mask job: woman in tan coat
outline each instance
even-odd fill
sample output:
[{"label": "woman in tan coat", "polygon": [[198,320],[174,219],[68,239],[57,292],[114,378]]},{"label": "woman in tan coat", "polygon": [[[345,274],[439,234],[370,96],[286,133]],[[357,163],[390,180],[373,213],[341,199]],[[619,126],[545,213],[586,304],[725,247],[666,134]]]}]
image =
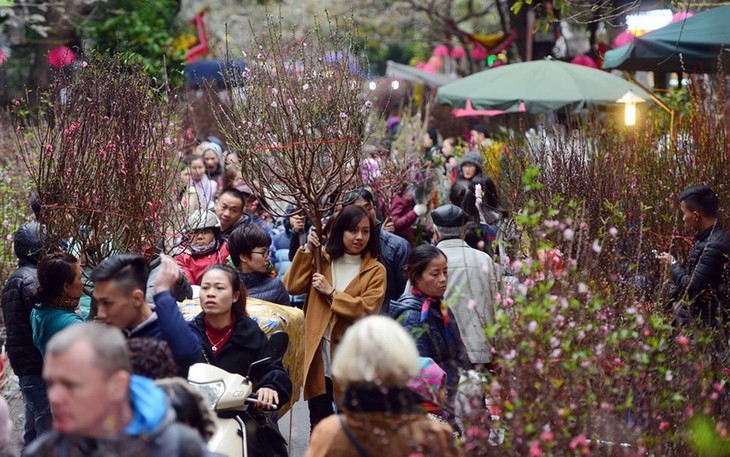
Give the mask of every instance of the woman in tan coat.
[{"label": "woman in tan coat", "polygon": [[323,251],[322,274],[314,272],[312,250],[320,244],[316,234],[311,233],[307,244],[298,250],[284,279],[284,284],[291,295],[308,293],[308,300],[304,307],[305,319],[304,398],[308,403],[310,414],[310,425],[312,429],[321,420],[334,412],[333,403],[338,397],[339,390],[333,385],[331,373],[331,357],[337,345],[347,329],[356,320],[379,311],[385,294],[386,282],[385,268],[376,260],[380,252],[380,243],[375,231],[374,222],[362,208],[352,205],[345,208],[334,221],[329,238]]},{"label": "woman in tan coat", "polygon": [[384,316],[371,316],[358,322],[348,330],[335,356],[332,369],[335,379],[345,390],[343,401],[344,414],[326,418],[315,428],[305,457],[400,457],[404,456],[441,457],[463,456],[463,451],[456,446],[451,429],[448,425],[430,421],[419,404],[419,396],[407,387],[407,383],[418,371],[418,353],[412,338],[398,323]]}]

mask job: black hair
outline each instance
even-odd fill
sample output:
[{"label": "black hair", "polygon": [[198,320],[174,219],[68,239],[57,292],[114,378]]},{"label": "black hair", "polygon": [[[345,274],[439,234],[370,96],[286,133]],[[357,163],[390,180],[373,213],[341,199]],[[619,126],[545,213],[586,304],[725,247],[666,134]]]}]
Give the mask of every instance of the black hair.
[{"label": "black hair", "polygon": [[130,294],[137,289],[146,292],[146,287],[150,271],[149,267],[145,259],[141,255],[128,253],[112,256],[107,258],[94,268],[91,274],[91,279],[93,282],[112,281],[116,282],[118,287]]},{"label": "black hair", "polygon": [[230,256],[234,264],[238,267],[240,266],[240,256],[250,257],[254,249],[261,247],[266,247],[267,249],[271,246],[272,240],[269,234],[261,227],[255,223],[250,222],[241,225],[232,231],[228,240],[228,248]]},{"label": "black hair", "polygon": [[451,187],[448,198],[450,203],[459,207],[467,214],[471,223],[480,223],[480,214],[476,204],[475,185],[467,180],[463,179],[455,182]]},{"label": "black hair", "polygon": [[234,293],[239,292],[239,297],[237,301],[232,304],[234,305],[239,305],[231,307],[234,314],[239,315],[242,313],[242,315],[246,315],[246,311],[247,291],[240,278],[236,269],[228,265],[218,264],[214,264],[206,269],[201,276],[201,283],[206,274],[212,271],[222,271],[228,279]]},{"label": "black hair", "polygon": [[174,378],[170,377],[156,381],[156,385],[163,390],[169,401],[170,405],[175,412],[176,421],[192,428],[206,441],[210,440],[214,434],[215,430],[215,425],[204,411],[206,407],[205,401],[200,396],[193,388],[188,386],[185,380],[181,378]]},{"label": "black hair", "polygon": [[447,258],[443,251],[432,245],[426,244],[422,244],[413,249],[410,253],[404,267],[405,274],[411,285],[415,285],[416,281],[420,278],[428,265],[432,260],[442,256],[446,259]]},{"label": "black hair", "polygon": [[361,198],[371,204],[375,205],[375,199],[373,193],[364,187],[361,187],[347,193],[343,199],[344,205],[348,205],[353,204],[357,199]]},{"label": "black hair", "polygon": [[333,223],[326,246],[326,250],[333,260],[340,258],[345,254],[345,248],[343,240],[344,232],[356,227],[363,217],[368,218],[370,229],[370,236],[366,246],[362,253],[369,252],[374,259],[380,257],[380,242],[378,234],[376,230],[375,223],[369,216],[368,212],[364,209],[355,205],[348,205],[338,214]]},{"label": "black hair", "polygon": [[36,219],[36,221],[40,221],[42,213],[42,206],[37,194],[33,193],[29,199],[29,203]]},{"label": "black hair", "polygon": [[686,206],[701,213],[706,216],[711,217],[716,217],[718,212],[719,200],[714,191],[709,187],[702,185],[698,185],[687,188],[680,194],[679,199],[680,202],[684,202]]},{"label": "black hair", "polygon": [[246,204],[246,198],[244,194],[239,190],[233,187],[225,187],[221,192],[218,198],[219,200],[221,196],[226,195],[236,198],[240,200],[242,205],[242,210]]},{"label": "black hair", "polygon": [[63,291],[64,285],[73,283],[75,279],[76,273],[73,266],[79,263],[78,259],[74,256],[66,252],[58,251],[43,256],[38,264],[37,270],[38,285],[34,299],[44,306],[56,304],[63,299]]}]

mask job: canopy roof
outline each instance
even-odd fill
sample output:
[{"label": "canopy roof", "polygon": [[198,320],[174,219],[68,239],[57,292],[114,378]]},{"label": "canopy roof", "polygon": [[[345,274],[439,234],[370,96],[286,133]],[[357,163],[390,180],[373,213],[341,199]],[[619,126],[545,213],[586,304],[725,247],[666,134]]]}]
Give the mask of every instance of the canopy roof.
[{"label": "canopy roof", "polygon": [[637,37],[630,43],[607,52],[603,65],[604,69],[640,70],[666,72],[689,72],[708,73],[716,69],[720,62],[726,70],[730,61],[730,6],[723,6],[708,10]]}]

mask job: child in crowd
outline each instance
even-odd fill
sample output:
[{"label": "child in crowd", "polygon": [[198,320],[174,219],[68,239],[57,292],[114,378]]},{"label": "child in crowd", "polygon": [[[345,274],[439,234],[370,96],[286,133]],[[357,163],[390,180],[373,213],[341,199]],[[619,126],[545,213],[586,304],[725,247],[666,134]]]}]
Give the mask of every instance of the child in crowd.
[{"label": "child in crowd", "polygon": [[[195,195],[192,199],[197,198],[196,206],[202,210],[211,209],[215,206],[214,200],[218,187],[216,181],[212,180],[207,176],[205,163],[203,157],[196,156],[191,159],[190,166],[190,177],[189,186],[195,189]],[[190,206],[194,206],[194,202],[190,201]]]},{"label": "child in crowd", "polygon": [[199,210],[192,214],[188,221],[190,236],[189,244],[183,252],[174,258],[188,279],[191,285],[199,285],[202,274],[208,267],[214,264],[226,264],[229,254],[227,245],[220,235],[220,222],[214,213],[206,210]]}]

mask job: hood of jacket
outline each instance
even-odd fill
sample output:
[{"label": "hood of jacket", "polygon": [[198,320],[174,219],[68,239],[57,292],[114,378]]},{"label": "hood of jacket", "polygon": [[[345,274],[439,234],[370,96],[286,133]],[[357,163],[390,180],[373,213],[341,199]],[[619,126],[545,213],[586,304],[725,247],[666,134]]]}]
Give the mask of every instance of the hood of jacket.
[{"label": "hood of jacket", "polygon": [[35,265],[39,262],[43,243],[43,228],[39,223],[34,222],[24,224],[16,231],[14,239],[14,252],[18,259],[29,263]]},{"label": "hood of jacket", "polygon": [[483,165],[483,161],[481,155],[478,151],[472,151],[465,153],[459,164],[459,170],[465,164],[470,164],[474,165],[477,169],[477,175],[482,173]]},{"label": "hood of jacket", "polygon": [[126,435],[135,436],[152,433],[159,429],[164,423],[168,415],[168,409],[170,409],[167,399],[163,391],[155,385],[154,381],[148,378],[132,374],[130,382],[130,401],[133,412],[133,416],[132,420],[126,427],[124,432]]},{"label": "hood of jacket", "polygon": [[389,311],[390,316],[394,319],[398,319],[400,315],[407,311],[416,311],[420,313],[422,307],[423,301],[409,293],[405,293],[397,301],[391,301]]}]

